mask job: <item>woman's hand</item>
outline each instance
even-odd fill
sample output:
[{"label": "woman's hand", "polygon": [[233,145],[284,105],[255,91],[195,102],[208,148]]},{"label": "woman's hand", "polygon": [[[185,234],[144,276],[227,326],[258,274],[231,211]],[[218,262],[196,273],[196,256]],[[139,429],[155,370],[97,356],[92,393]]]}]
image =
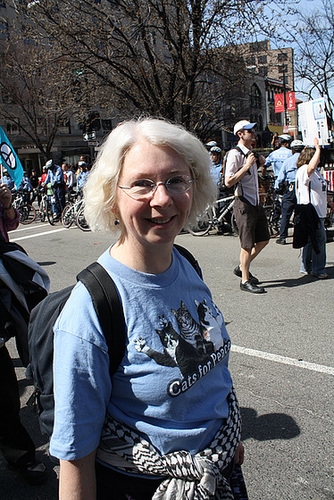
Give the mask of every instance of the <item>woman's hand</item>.
[{"label": "woman's hand", "polygon": [[4,208],[6,209],[10,207],[11,206],[12,198],[12,194],[10,190],[6,184],[0,184],[0,201]]},{"label": "woman's hand", "polygon": [[242,443],[243,442],[240,442],[237,448],[234,459],[235,465],[242,465],[244,461],[244,447]]},{"label": "woman's hand", "polygon": [[311,174],[313,174],[320,162],[321,150],[320,146],[319,145],[319,141],[317,137],[315,137],[314,140],[315,152],[312,158],[307,166],[307,174],[309,178]]}]

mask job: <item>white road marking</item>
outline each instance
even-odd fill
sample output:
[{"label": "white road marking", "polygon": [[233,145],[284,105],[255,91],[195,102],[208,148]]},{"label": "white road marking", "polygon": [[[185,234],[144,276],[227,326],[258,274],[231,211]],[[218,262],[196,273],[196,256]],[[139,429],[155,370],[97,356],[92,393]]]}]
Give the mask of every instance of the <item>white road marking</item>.
[{"label": "white road marking", "polygon": [[[29,230],[37,229],[35,225],[28,225],[24,227],[19,226],[19,229],[17,229],[11,232],[11,234],[16,234],[18,232]],[[44,224],[42,224],[38,225],[38,228],[47,227],[45,226],[53,227],[48,223]]]},{"label": "white road marking", "polygon": [[49,231],[42,232],[27,236],[17,238],[13,238],[12,237],[11,242],[15,242],[31,238],[33,238],[41,236],[46,236],[57,232],[69,230],[66,228],[62,227],[62,228]]},{"label": "white road marking", "polygon": [[334,375],[334,368],[327,366],[304,361],[301,361],[296,359],[278,355],[240,346],[232,345],[231,350],[239,353],[272,361],[288,365],[290,365],[318,372],[327,374]]}]

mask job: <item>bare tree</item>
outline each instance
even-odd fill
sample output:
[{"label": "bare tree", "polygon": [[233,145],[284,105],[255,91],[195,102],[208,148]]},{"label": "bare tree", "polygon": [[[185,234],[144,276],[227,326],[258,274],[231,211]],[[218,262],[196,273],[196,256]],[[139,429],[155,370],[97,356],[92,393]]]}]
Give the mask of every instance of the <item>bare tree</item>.
[{"label": "bare tree", "polygon": [[297,20],[298,24],[295,29],[295,32],[289,31],[289,35],[292,35],[292,40],[296,47],[295,51],[296,55],[295,60],[295,72],[297,77],[307,81],[309,85],[306,91],[302,91],[311,99],[319,96],[324,97],[328,107],[327,111],[332,120],[334,120],[334,4],[329,0],[322,0],[322,8],[309,12],[303,9],[298,14]]},{"label": "bare tree", "polygon": [[[29,140],[40,150],[44,160],[50,158],[53,144],[59,128],[75,112],[79,93],[81,104],[84,100],[82,92],[73,72],[69,73],[67,67],[59,60],[56,65],[51,66],[46,63],[48,48],[34,41],[32,33],[28,33],[26,26],[26,31],[23,39],[19,29],[13,29],[5,49],[1,54],[0,88],[2,99],[0,106],[0,116],[6,121],[15,125],[17,130]],[[57,71],[57,78],[54,77]]]},{"label": "bare tree", "polygon": [[243,85],[245,74],[244,64],[236,48],[236,41],[240,41],[241,33],[246,34],[255,9],[249,3],[241,0],[145,0],[117,0],[33,0],[24,13],[33,20],[39,40],[53,40],[45,59],[51,65],[60,60],[68,72],[80,71],[85,79],[94,84],[94,97],[99,106],[111,109],[123,117],[144,113],[168,118],[180,122],[203,137],[207,135],[209,129],[221,123],[221,102]]}]

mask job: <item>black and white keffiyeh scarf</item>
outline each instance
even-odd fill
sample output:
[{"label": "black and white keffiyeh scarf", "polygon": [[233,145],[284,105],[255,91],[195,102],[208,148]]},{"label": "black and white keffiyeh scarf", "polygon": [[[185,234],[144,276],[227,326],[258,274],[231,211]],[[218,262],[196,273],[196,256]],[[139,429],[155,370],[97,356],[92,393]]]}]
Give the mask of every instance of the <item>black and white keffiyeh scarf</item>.
[{"label": "black and white keffiyeh scarf", "polygon": [[165,477],[153,496],[151,500],[170,500],[174,499],[197,500],[233,500],[233,493],[227,480],[221,475],[221,471],[230,465],[234,457],[241,435],[241,423],[239,407],[233,387],[228,396],[228,401],[230,410],[229,416],[216,434],[209,447],[192,456],[188,451],[178,451],[162,455],[146,440],[125,425],[109,417],[106,419],[96,457],[103,462],[127,473],[144,474],[155,476]]}]

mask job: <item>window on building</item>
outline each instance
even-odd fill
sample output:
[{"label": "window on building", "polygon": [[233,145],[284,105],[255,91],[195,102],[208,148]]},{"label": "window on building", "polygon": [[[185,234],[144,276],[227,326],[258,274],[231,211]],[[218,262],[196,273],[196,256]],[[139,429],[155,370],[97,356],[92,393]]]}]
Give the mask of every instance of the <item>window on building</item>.
[{"label": "window on building", "polygon": [[285,53],[279,53],[278,56],[278,62],[284,62],[288,60],[288,55]]},{"label": "window on building", "polygon": [[278,72],[280,73],[287,72],[288,68],[286,64],[282,64],[284,65],[279,65],[278,68]]},{"label": "window on building", "polygon": [[263,77],[267,77],[268,75],[268,67],[266,66],[260,66],[258,69],[258,71],[259,75]]},{"label": "window on building", "polygon": [[92,111],[88,116],[88,118],[86,123],[87,131],[89,132],[94,130],[95,131],[99,131],[101,127],[101,124],[99,112],[95,111]]},{"label": "window on building", "polygon": [[261,93],[259,87],[255,84],[253,84],[251,88],[250,95],[250,103],[251,109],[257,108],[255,109],[260,109],[262,108],[261,103]]},{"label": "window on building", "polygon": [[6,130],[7,134],[15,134],[19,133],[19,125],[15,123],[11,122],[7,122],[6,125]]},{"label": "window on building", "polygon": [[267,64],[267,55],[259,55],[258,58],[258,64]]},{"label": "window on building", "polygon": [[246,60],[246,65],[251,66],[251,65],[255,65],[256,63],[256,61],[255,56],[249,56],[251,57],[247,57]]},{"label": "window on building", "polygon": [[111,131],[112,129],[112,120],[108,119],[102,119],[101,121],[102,125],[102,129],[105,131]]}]

